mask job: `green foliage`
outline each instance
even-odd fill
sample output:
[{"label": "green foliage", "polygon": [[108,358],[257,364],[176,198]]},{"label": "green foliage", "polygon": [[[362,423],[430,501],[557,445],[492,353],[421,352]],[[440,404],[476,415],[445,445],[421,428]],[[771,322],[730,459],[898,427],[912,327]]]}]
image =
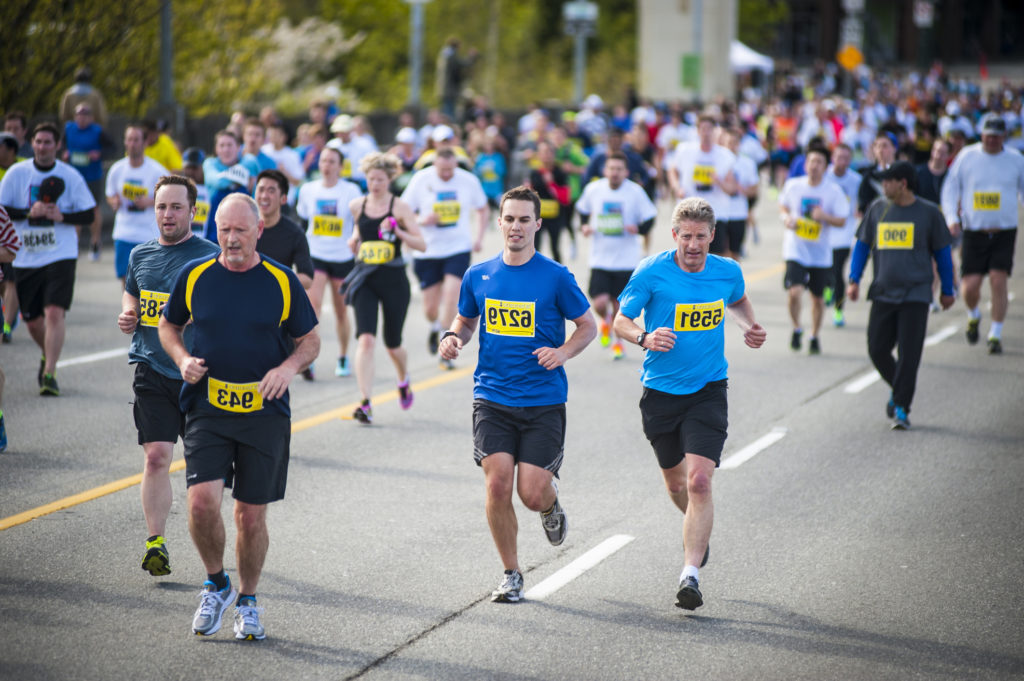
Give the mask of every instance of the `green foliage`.
[{"label": "green foliage", "polygon": [[789,18],[790,12],[788,3],[778,0],[739,0],[738,39],[743,43],[758,51],[767,51],[773,48],[778,38],[778,31]]}]

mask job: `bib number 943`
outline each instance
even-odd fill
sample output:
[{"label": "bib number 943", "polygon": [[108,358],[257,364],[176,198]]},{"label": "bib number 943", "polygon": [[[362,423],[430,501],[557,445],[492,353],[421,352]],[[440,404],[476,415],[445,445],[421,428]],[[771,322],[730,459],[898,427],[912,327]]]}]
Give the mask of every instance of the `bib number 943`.
[{"label": "bib number 943", "polygon": [[208,401],[214,406],[225,411],[237,413],[246,413],[258,411],[263,408],[263,399],[258,390],[258,383],[249,383],[243,384],[226,382],[210,377],[208,381]]}]

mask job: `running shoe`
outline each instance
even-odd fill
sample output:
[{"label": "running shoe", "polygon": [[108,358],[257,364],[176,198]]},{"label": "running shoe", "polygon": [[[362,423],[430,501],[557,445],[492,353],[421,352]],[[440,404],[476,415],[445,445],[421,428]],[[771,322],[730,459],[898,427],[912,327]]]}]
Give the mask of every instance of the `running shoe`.
[{"label": "running shoe", "polygon": [[997,338],[989,338],[987,342],[988,350],[989,355],[997,355],[1002,354],[1003,350],[1002,349],[1001,340]]},{"label": "running shoe", "polygon": [[624,351],[621,342],[617,342],[612,345],[613,360],[619,360],[624,358]]},{"label": "running shoe", "polygon": [[516,570],[505,570],[503,580],[497,589],[492,592],[491,602],[505,602],[514,603],[523,599],[523,578],[520,572]]},{"label": "running shoe", "polygon": [[602,347],[607,347],[611,344],[610,333],[610,328],[608,324],[603,320],[600,323],[600,343]]},{"label": "running shoe", "polygon": [[832,306],[834,299],[834,292],[832,287],[828,286],[823,289],[823,301],[825,306]]},{"label": "running shoe", "polygon": [[239,640],[262,640],[266,637],[264,628],[260,621],[260,616],[265,610],[261,607],[257,607],[254,600],[246,598],[243,604],[238,605],[234,612],[234,626],[235,638]]},{"label": "running shoe", "polygon": [[842,309],[838,307],[834,309],[833,316],[833,323],[835,327],[841,327],[845,326],[845,315]]},{"label": "running shoe", "polygon": [[366,403],[356,408],[356,409],[353,413],[353,418],[363,424],[368,425],[372,424],[373,417],[372,414],[372,406],[368,403]]},{"label": "running shoe", "polygon": [[6,450],[8,443],[7,437],[4,417],[2,413],[0,413],[0,453]]},{"label": "running shoe", "polygon": [[12,332],[13,330],[10,324],[3,322],[2,343],[7,344],[12,343]]},{"label": "running shoe", "polygon": [[820,344],[818,338],[812,337],[809,341],[809,355],[819,355],[821,352]]},{"label": "running shoe", "polygon": [[200,593],[200,604],[195,614],[192,625],[192,630],[194,634],[206,636],[212,635],[220,629],[224,613],[238,593],[232,588],[229,580],[228,584],[222,591],[217,591],[213,582],[207,580],[204,584],[204,588]]},{"label": "running shoe", "polygon": [[41,356],[39,367],[37,374],[37,385],[41,388],[43,384],[43,377],[45,370],[45,356]]},{"label": "running shoe", "polygon": [[966,331],[966,338],[969,344],[973,345],[977,343],[979,339],[979,334],[980,318],[978,319],[968,319]]},{"label": "running shoe", "polygon": [[47,373],[43,375],[40,387],[40,395],[45,396],[51,396],[55,397],[60,395],[60,391],[54,374]]},{"label": "running shoe", "polygon": [[451,371],[456,368],[452,360],[443,358],[440,361],[439,365],[442,370]]},{"label": "running shoe", "polygon": [[165,543],[165,539],[161,536],[157,536],[154,540],[146,542],[146,553],[141,564],[141,568],[147,571],[153,576],[162,576],[170,574],[171,570],[169,564],[169,555]]},{"label": "running shoe", "polygon": [[315,380],[315,376],[314,365],[311,363],[308,367],[301,372],[302,378],[307,381],[311,382]]},{"label": "running shoe", "polygon": [[703,600],[702,595],[699,589],[699,584],[696,578],[690,576],[682,579],[677,592],[677,599],[675,605],[680,608],[688,610],[694,610],[703,605]]},{"label": "running shoe", "polygon": [[791,343],[791,348],[795,351],[799,351],[801,348],[802,330],[797,329],[792,332]]},{"label": "running shoe", "polygon": [[90,260],[95,262],[100,260],[100,244],[92,244],[90,251]]},{"label": "running shoe", "polygon": [[413,405],[414,399],[414,394],[411,388],[411,385],[408,379],[404,382],[398,384],[399,397],[400,405],[403,410],[408,410]]},{"label": "running shoe", "polygon": [[439,340],[440,332],[437,330],[433,330],[429,332],[427,344],[429,354],[433,355],[438,353]]},{"label": "running shoe", "polygon": [[542,525],[548,540],[552,545],[557,546],[562,544],[567,534],[567,517],[556,496],[556,499],[551,510],[548,513],[540,512]]},{"label": "running shoe", "polygon": [[894,410],[893,422],[891,428],[894,430],[908,430],[910,426],[906,410],[902,407],[895,405]]},{"label": "running shoe", "polygon": [[351,371],[347,361],[347,357],[342,356],[338,358],[335,370],[335,377],[346,377],[351,375]]}]

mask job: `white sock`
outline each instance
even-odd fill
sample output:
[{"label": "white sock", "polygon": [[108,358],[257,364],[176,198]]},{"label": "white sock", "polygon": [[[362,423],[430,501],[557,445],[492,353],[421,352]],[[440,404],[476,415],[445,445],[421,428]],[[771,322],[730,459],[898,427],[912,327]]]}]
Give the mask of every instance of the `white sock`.
[{"label": "white sock", "polygon": [[691,565],[687,565],[682,572],[680,577],[680,581],[682,581],[688,577],[692,577],[699,582],[699,571],[697,567]]},{"label": "white sock", "polygon": [[440,331],[442,327],[441,328],[441,324],[439,320],[434,320],[436,321],[432,322],[431,329],[433,331]]},{"label": "white sock", "polygon": [[975,308],[968,310],[968,315],[969,319],[975,320],[980,319],[981,315],[980,308],[976,306]]},{"label": "white sock", "polygon": [[1003,324],[1002,322],[998,322],[992,321],[991,327],[988,338],[993,339],[1001,339],[1001,332]]}]

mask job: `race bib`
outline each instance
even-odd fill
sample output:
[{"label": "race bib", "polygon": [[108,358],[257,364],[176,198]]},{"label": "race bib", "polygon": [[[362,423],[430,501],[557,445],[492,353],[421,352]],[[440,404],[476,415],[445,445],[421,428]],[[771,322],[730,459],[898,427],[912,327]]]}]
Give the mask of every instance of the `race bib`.
[{"label": "race bib", "polygon": [[609,236],[618,236],[624,234],[624,220],[621,213],[611,213],[609,214],[601,214],[597,216],[595,226],[596,230],[602,234]]},{"label": "race bib", "polygon": [[75,152],[71,152],[69,159],[71,165],[78,167],[88,166],[90,163],[89,153],[77,151]]},{"label": "race bib", "polygon": [[439,192],[438,199],[434,204],[433,209],[434,214],[438,217],[437,227],[446,227],[455,225],[458,221],[460,216],[460,205],[457,199],[455,192]]},{"label": "race bib", "polygon": [[1001,206],[1001,194],[998,192],[975,192],[973,196],[973,207],[975,211],[999,211]]},{"label": "race bib", "polygon": [[703,190],[710,189],[713,184],[713,180],[715,173],[714,166],[702,165],[695,165],[693,173],[693,181],[697,188]]},{"label": "race bib", "polygon": [[208,399],[211,405],[228,412],[247,413],[263,410],[263,399],[258,390],[258,383],[249,383],[243,384],[221,381],[209,376],[208,381]]},{"label": "race bib", "polygon": [[148,190],[143,186],[134,183],[126,182],[122,188],[122,195],[127,199],[133,202],[140,198],[144,198],[148,194]]},{"label": "race bib", "polygon": [[904,250],[909,250],[913,248],[914,240],[914,223],[910,222],[906,223],[892,223],[884,222],[878,224],[877,231],[877,248],[881,250],[895,249]]},{"label": "race bib", "polygon": [[378,265],[387,263],[394,259],[395,255],[395,244],[386,241],[374,240],[360,243],[357,259],[369,265]]},{"label": "race bib", "polygon": [[169,293],[150,291],[144,289],[140,291],[140,316],[139,321],[142,326],[151,327],[157,327],[162,310],[164,305],[169,298]]},{"label": "race bib", "polygon": [[317,215],[314,218],[313,233],[315,236],[332,237],[336,238],[343,236],[344,222],[342,217],[331,215]]},{"label": "race bib", "polygon": [[509,301],[486,298],[485,303],[486,329],[488,333],[505,336],[520,337],[535,337],[535,303],[531,301]]},{"label": "race bib", "polygon": [[548,219],[557,218],[560,213],[560,205],[558,201],[554,199],[541,199],[540,216],[543,219]]},{"label": "race bib", "polygon": [[196,201],[196,209],[192,224],[195,225],[205,225],[208,218],[210,204],[206,201]]},{"label": "race bib", "polygon": [[22,237],[24,250],[28,253],[46,253],[55,250],[57,246],[56,234],[54,229],[30,229],[24,230]]},{"label": "race bib", "polygon": [[820,223],[809,218],[799,217],[797,221],[795,232],[798,237],[810,241],[817,241],[820,237],[822,227]]},{"label": "race bib", "polygon": [[498,181],[498,175],[492,168],[488,167],[482,171],[482,181],[490,183]]},{"label": "race bib", "polygon": [[341,171],[340,176],[344,178],[350,178],[352,175],[352,164],[350,158],[346,158],[343,162]]},{"label": "race bib", "polygon": [[722,299],[713,302],[686,304],[681,303],[676,305],[675,312],[674,330],[679,332],[688,331],[708,331],[717,327],[722,322],[725,305]]}]

